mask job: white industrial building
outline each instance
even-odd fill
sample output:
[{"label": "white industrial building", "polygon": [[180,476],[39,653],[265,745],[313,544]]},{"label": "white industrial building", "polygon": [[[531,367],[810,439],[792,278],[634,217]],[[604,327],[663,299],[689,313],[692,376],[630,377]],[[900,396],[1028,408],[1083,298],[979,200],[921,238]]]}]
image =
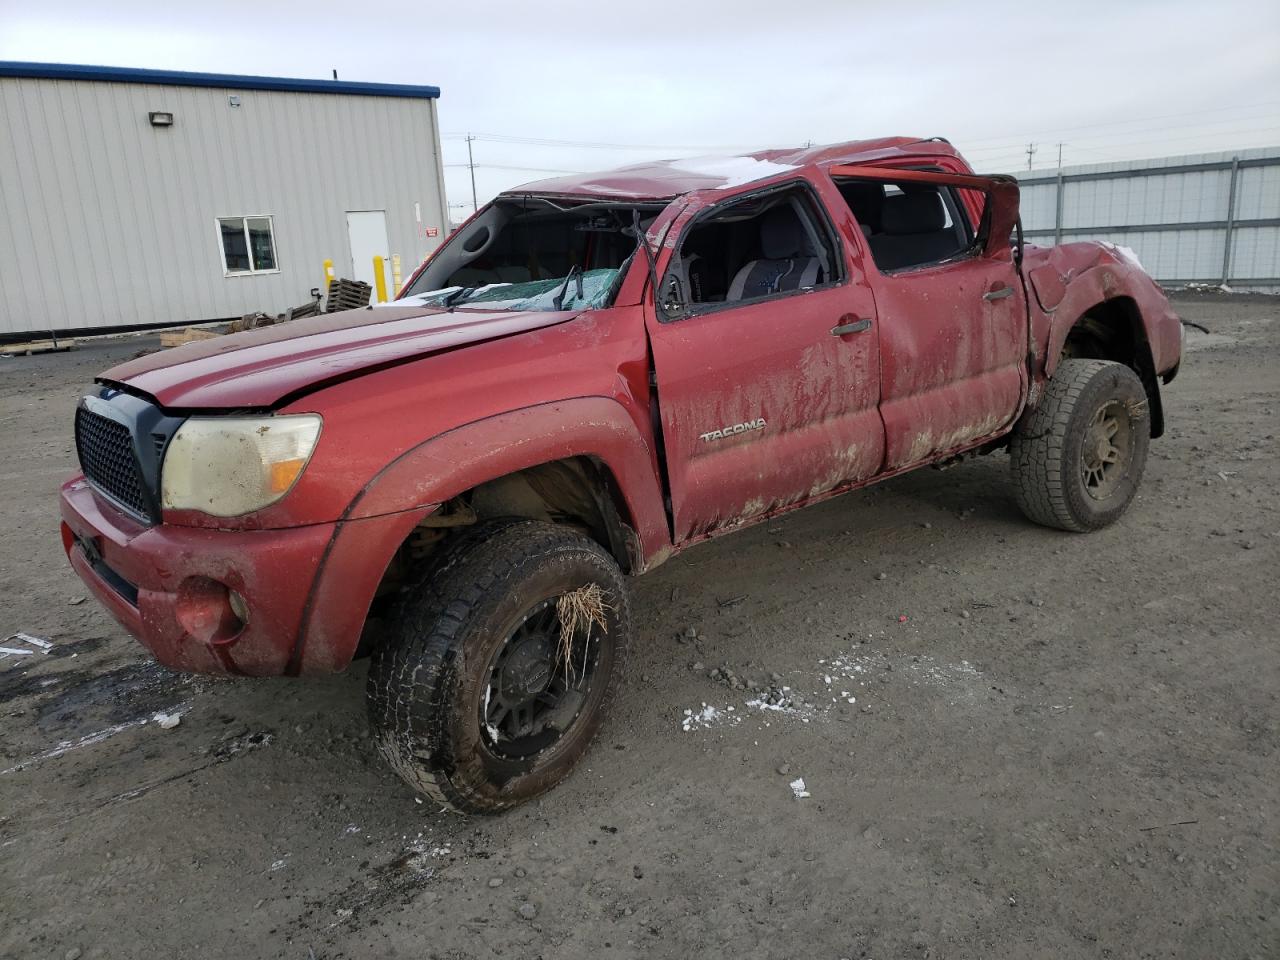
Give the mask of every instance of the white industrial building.
[{"label": "white industrial building", "polygon": [[448,233],[435,87],[29,63],[0,63],[0,340],[45,331],[72,332],[185,324],[236,317],[259,310],[274,313],[305,302],[324,281],[324,260],[332,260],[335,276],[373,282],[373,256],[387,258],[386,284],[392,286],[391,259],[398,256],[405,277]]}]

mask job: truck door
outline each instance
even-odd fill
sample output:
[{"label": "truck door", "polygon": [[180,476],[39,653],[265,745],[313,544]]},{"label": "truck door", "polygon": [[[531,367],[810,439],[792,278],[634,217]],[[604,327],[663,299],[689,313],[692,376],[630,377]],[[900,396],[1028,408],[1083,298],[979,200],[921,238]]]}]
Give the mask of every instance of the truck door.
[{"label": "truck door", "polygon": [[[834,181],[861,227],[855,239],[866,251],[876,297],[881,371],[880,407],[886,433],[885,472],[898,471],[971,445],[1003,431],[1019,413],[1027,390],[1027,310],[1022,285],[1008,239],[1017,211],[1017,186],[1007,178],[987,178],[911,170],[877,169],[854,165],[830,169]],[[970,220],[974,211],[986,211],[980,224]]]},{"label": "truck door", "polygon": [[659,261],[659,302],[648,318],[677,543],[753,518],[876,473],[883,458],[883,431],[878,413],[879,365],[872,292],[844,255],[849,238],[838,234],[815,189],[809,181],[794,181],[735,195],[710,205],[695,203],[673,223],[668,235],[678,239]]}]

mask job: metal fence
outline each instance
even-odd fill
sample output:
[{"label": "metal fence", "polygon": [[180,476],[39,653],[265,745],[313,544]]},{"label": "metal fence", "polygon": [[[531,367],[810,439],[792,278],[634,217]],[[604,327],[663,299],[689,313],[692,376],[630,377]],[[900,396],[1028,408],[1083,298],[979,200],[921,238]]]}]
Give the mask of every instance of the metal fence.
[{"label": "metal fence", "polygon": [[1028,241],[1046,244],[1086,239],[1106,240],[1133,249],[1147,270],[1166,287],[1195,284],[1224,285],[1241,290],[1280,292],[1280,148],[1264,148],[1234,152],[1165,158],[1154,160],[1070,167],[1050,173],[1035,170],[1019,176],[1024,230]]}]

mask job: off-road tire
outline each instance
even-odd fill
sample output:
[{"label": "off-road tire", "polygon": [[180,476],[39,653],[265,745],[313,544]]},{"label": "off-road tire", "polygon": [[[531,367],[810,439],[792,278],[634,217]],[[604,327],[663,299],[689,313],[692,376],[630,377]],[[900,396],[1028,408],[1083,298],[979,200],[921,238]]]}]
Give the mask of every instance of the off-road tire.
[{"label": "off-road tire", "polygon": [[[513,520],[488,524],[471,535],[463,535],[403,595],[391,619],[388,636],[372,652],[367,691],[370,720],[379,751],[402,778],[424,796],[462,813],[497,813],[545,793],[565,778],[589,747],[615,697],[628,654],[631,624],[627,584],[614,559],[602,547],[573,529],[539,521]],[[604,629],[596,634],[599,650],[595,672],[582,709],[556,742],[527,760],[504,757],[489,749],[483,730],[481,707],[493,658],[528,611],[547,599],[593,583],[600,586],[604,600]]]},{"label": "off-road tire", "polygon": [[[1010,450],[1016,500],[1027,517],[1042,525],[1072,532],[1089,532],[1106,526],[1123,515],[1136,493],[1144,470],[1150,438],[1150,415],[1147,397],[1137,373],[1121,363],[1093,359],[1063,359],[1050,380],[1038,405],[1013,433]],[[1095,418],[1105,414],[1114,419],[1129,443],[1125,461],[1119,474],[1109,480],[1104,495],[1091,491],[1086,475]]]}]

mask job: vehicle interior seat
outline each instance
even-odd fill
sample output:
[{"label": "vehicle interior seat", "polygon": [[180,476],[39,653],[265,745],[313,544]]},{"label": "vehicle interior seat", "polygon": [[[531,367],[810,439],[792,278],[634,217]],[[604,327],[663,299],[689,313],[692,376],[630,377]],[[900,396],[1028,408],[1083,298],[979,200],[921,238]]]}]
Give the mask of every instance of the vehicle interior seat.
[{"label": "vehicle interior seat", "polygon": [[821,260],[814,254],[804,228],[793,208],[789,206],[777,206],[764,214],[760,221],[759,242],[762,258],[746,262],[736,273],[730,285],[725,300],[730,301],[743,300],[816,285],[821,279]]},{"label": "vehicle interior seat", "polygon": [[881,231],[873,234],[869,241],[876,264],[882,270],[893,270],[944,259],[960,251],[955,230],[947,226],[947,214],[941,198],[935,190],[906,192],[886,197],[881,210]]}]

